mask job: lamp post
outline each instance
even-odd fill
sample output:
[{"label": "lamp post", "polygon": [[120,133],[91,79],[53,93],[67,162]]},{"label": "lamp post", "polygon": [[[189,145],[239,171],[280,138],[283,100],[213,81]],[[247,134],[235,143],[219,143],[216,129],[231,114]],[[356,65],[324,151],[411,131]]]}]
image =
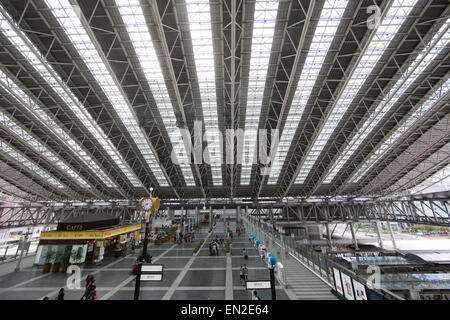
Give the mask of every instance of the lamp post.
[{"label": "lamp post", "polygon": [[[155,209],[155,205],[152,200],[153,200],[152,196],[153,186],[150,189],[150,197],[141,199],[140,205],[142,210],[143,208],[147,213],[145,231],[144,242],[143,247],[143,251],[141,255],[138,260],[136,280],[134,296],[134,300],[139,300],[140,287],[140,283],[142,270],[142,263],[148,262],[147,248],[148,244],[149,223],[152,209]],[[147,207],[144,202],[148,199],[150,199],[151,207]],[[156,210],[159,208],[159,201],[158,203],[158,207]]]}]

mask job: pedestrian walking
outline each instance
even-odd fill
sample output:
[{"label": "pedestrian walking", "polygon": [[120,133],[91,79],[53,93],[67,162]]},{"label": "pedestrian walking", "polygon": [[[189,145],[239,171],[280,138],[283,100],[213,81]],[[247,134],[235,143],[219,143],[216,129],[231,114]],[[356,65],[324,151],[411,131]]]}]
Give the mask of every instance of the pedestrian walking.
[{"label": "pedestrian walking", "polygon": [[242,251],[244,259],[248,259],[248,253],[246,249],[244,248],[243,247],[243,251]]},{"label": "pedestrian walking", "polygon": [[240,278],[240,284],[245,283],[244,280],[244,272],[243,267],[244,266],[240,265],[240,272],[239,270]]}]

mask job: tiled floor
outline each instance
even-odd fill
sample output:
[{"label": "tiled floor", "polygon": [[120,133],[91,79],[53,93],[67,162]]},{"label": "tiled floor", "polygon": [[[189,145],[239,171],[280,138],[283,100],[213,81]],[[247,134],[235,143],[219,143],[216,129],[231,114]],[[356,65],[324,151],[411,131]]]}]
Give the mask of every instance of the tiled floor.
[{"label": "tiled floor", "polygon": [[[197,235],[195,240],[191,243],[179,245],[171,241],[159,246],[150,245],[149,254],[153,256],[154,263],[164,265],[164,273],[162,282],[141,282],[140,300],[158,300],[162,299],[177,300],[224,300],[227,295],[229,299],[240,300],[250,300],[251,295],[239,281],[239,267],[242,263],[249,267],[249,280],[269,280],[269,272],[262,260],[257,255],[256,249],[251,248],[246,235],[232,239],[233,247],[233,254],[227,259],[224,245],[219,251],[219,256],[209,257],[208,245],[216,236],[220,239],[224,233],[223,222],[217,222],[217,226],[211,234],[208,233],[209,227],[203,227]],[[130,273],[137,256],[137,252],[121,258],[106,258],[100,266],[87,265],[82,267],[81,277],[82,281],[80,289],[65,289],[65,300],[75,300],[80,299],[84,291],[84,280],[88,274],[94,274],[100,299],[119,300],[132,300],[134,296],[134,289],[135,277]],[[45,296],[53,299],[61,287],[65,287],[69,275],[64,273],[49,273],[43,274],[40,266],[28,267],[19,272],[10,273],[0,277],[0,300],[28,300],[41,299]],[[283,288],[277,283],[277,300],[289,299]],[[201,240],[207,238],[203,247],[197,255],[193,254],[193,250]],[[259,294],[262,299],[271,299],[271,290],[260,290]],[[247,248],[249,252],[249,257],[246,261],[241,254],[242,248]],[[235,223],[231,221],[230,226],[234,231]]]}]

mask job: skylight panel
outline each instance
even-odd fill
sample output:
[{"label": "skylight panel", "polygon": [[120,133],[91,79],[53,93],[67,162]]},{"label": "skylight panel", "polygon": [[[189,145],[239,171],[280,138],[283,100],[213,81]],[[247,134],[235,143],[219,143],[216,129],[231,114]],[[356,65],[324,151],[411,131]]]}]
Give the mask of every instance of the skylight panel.
[{"label": "skylight panel", "polygon": [[67,165],[65,162],[37,140],[29,133],[22,128],[11,118],[7,115],[0,111],[0,124],[4,125],[9,130],[20,137],[21,141],[28,144],[35,152],[43,157],[66,173],[80,185],[84,188],[92,188],[89,184]]},{"label": "skylight panel", "polygon": [[186,7],[187,10],[197,75],[203,113],[203,119],[205,124],[209,155],[209,162],[211,166],[212,176],[214,185],[222,185],[222,172],[221,167],[222,161],[220,140],[218,136],[220,133],[218,123],[215,78],[215,71],[211,23],[211,18],[209,0],[186,0]]},{"label": "skylight panel", "polygon": [[[78,52],[119,116],[121,121],[132,137],[136,144],[142,141],[147,141],[139,126],[131,107],[123,95],[121,90],[101,58],[73,7],[67,0],[52,1],[46,0],[47,6],[51,9],[53,14],[58,21]],[[140,152],[152,171],[159,185],[168,187],[168,183],[153,152],[148,144],[140,148]]]},{"label": "skylight panel", "polygon": [[296,90],[280,140],[279,146],[275,155],[273,163],[271,167],[271,172],[268,180],[268,184],[276,184],[293,138],[306,106],[323,63],[325,59],[349,0],[339,0],[337,1],[326,1],[322,9],[320,17],[300,76]]},{"label": "skylight panel", "polygon": [[177,161],[182,171],[187,186],[195,186],[195,180],[189,162],[189,158],[186,152],[182,137],[179,129],[176,125],[176,118],[165,83],[164,79],[148,28],[140,5],[139,0],[129,0],[125,1],[117,1],[117,5],[137,55],[142,69],[146,77],[165,126],[177,157]]},{"label": "skylight panel", "polygon": [[51,66],[40,54],[36,48],[26,35],[13,25],[10,17],[3,15],[0,11],[0,31],[5,34],[21,53],[40,74],[67,105],[72,109],[74,113],[89,131],[99,142],[106,152],[114,161],[135,188],[142,186],[131,169],[104,133],[98,126],[90,114],[87,112],[82,104],[68,88]]},{"label": "skylight panel", "polygon": [[418,185],[409,190],[410,194],[414,195],[419,194],[428,193],[432,193],[446,191],[450,190],[450,164],[448,165],[431,176]]},{"label": "skylight panel", "polygon": [[109,178],[85,151],[81,148],[79,144],[72,139],[51,117],[40,108],[35,99],[31,97],[21,90],[14,81],[7,76],[1,69],[0,71],[0,85],[13,96],[16,101],[24,106],[34,114],[58,136],[62,142],[72,150],[76,154],[77,154],[86,166],[109,187],[116,187]]},{"label": "skylight panel", "polygon": [[380,103],[371,114],[346,147],[336,162],[336,164],[323,182],[330,183],[334,178],[346,162],[364,141],[370,133],[390,110],[394,105],[398,103],[399,99],[409,87],[422,73],[441,51],[448,47],[450,40],[450,34],[449,30],[450,24],[450,18],[439,30],[433,37],[428,46],[424,48],[386,95]]},{"label": "skylight panel", "polygon": [[406,19],[417,1],[413,1],[395,0],[392,6],[391,6],[357,65],[345,87],[341,93],[338,100],[334,105],[330,114],[323,127],[317,136],[312,148],[315,151],[308,153],[296,179],[295,183],[303,184],[323,149],[358,92],[361,87],[377,63],[403,23]]},{"label": "skylight panel", "polygon": [[38,165],[36,163],[14,148],[5,141],[0,138],[0,150],[7,154],[18,162],[32,171],[42,178],[47,182],[56,187],[61,189],[66,187],[45,170]]},{"label": "skylight panel", "polygon": [[243,156],[241,170],[241,178],[240,183],[245,185],[250,183],[252,164],[256,163],[257,157],[256,150],[258,128],[267,74],[271,52],[274,33],[278,8],[278,1],[260,0],[255,3],[252,45],[251,49],[250,64],[246,111],[243,150]]},{"label": "skylight panel", "polygon": [[385,154],[404,133],[420,119],[439,99],[447,94],[450,90],[450,78],[444,84],[431,94],[431,96],[419,107],[385,140],[374,152],[361,166],[353,175],[350,180],[351,183],[356,183],[360,181],[360,180],[378,160],[382,158],[383,154]]}]

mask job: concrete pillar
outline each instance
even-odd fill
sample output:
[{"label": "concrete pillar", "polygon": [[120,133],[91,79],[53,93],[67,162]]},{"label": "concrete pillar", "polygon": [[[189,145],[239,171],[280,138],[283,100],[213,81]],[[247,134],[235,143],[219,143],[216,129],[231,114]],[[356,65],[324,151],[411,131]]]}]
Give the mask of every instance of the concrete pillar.
[{"label": "concrete pillar", "polygon": [[380,248],[383,248],[383,243],[380,231],[380,223],[378,220],[375,224],[378,237],[378,241],[379,241]]},{"label": "concrete pillar", "polygon": [[350,227],[353,241],[355,248],[355,250],[359,250],[358,243],[357,241],[355,232],[354,227],[354,223],[350,223]]},{"label": "concrete pillar", "polygon": [[387,222],[388,229],[390,233],[391,238],[394,249],[396,249],[396,243],[394,235],[392,230],[391,223],[389,222]]}]

